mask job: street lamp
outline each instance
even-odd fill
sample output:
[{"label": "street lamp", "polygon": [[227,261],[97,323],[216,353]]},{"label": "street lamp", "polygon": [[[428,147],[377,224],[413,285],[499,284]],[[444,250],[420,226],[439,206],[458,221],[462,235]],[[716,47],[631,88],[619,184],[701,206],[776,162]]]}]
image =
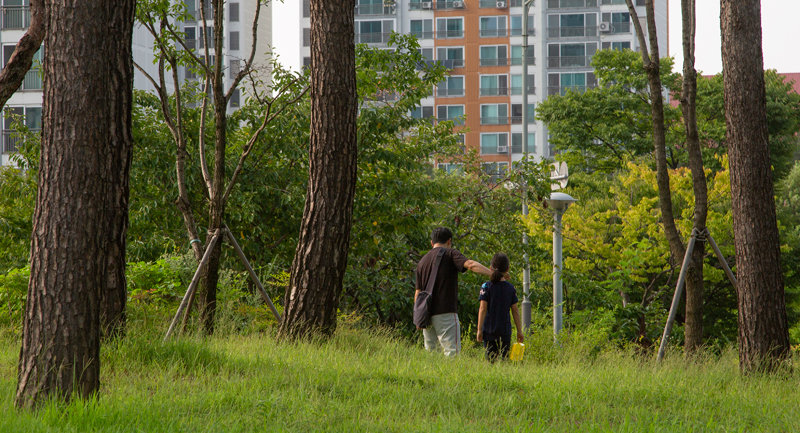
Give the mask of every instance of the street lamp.
[{"label": "street lamp", "polygon": [[554,337],[556,339],[562,328],[562,312],[563,296],[561,275],[562,269],[562,244],[561,223],[563,215],[571,203],[578,201],[566,193],[553,192],[548,200],[548,204],[554,213],[553,240],[553,327]]},{"label": "street lamp", "polygon": [[[524,0],[522,20],[522,93],[523,97],[522,110],[522,144],[524,159],[528,157],[528,77],[528,67],[527,63],[528,57],[528,23],[529,11],[534,0]],[[523,234],[523,243],[525,251],[524,256],[523,287],[522,317],[523,327],[526,332],[529,327],[531,322],[530,281],[530,269],[529,258],[527,254],[527,247],[528,241],[526,230]],[[527,183],[524,189],[522,211],[524,217],[528,216],[527,195]]]}]

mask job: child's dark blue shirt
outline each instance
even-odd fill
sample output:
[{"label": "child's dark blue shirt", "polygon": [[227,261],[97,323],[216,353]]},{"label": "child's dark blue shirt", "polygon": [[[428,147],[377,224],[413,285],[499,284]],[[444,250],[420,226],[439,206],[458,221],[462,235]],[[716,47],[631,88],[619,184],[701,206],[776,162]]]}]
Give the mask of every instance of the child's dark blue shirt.
[{"label": "child's dark blue shirt", "polygon": [[510,336],[511,332],[510,307],[518,302],[516,291],[513,285],[505,281],[498,282],[487,282],[482,285],[479,297],[479,301],[487,301],[488,305],[486,318],[483,326],[484,340],[492,340],[504,336]]}]

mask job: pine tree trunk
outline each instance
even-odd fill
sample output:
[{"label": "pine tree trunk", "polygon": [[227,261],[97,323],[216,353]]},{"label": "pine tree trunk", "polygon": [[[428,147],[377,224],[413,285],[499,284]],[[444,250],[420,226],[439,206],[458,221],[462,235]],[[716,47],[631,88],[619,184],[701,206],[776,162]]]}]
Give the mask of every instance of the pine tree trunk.
[{"label": "pine tree trunk", "polygon": [[790,355],[784,290],[780,259],[780,244],[777,226],[768,141],[761,36],[760,0],[721,0],[722,55],[724,82],[724,99],[731,184],[733,225],[736,251],[740,369],[744,372],[778,369]]},{"label": "pine tree trunk", "polygon": [[[698,133],[696,117],[696,94],[697,82],[695,66],[695,0],[682,0],[683,54],[684,59],[681,104],[686,132],[686,145],[692,178],[695,206],[693,218],[693,227],[702,233],[706,230],[707,208],[707,186]],[[690,261],[686,282],[686,291],[684,341],[684,347],[687,353],[692,353],[703,345],[703,317],[704,287],[703,270],[705,250],[705,242],[696,242]]]},{"label": "pine tree trunk", "polygon": [[329,335],[335,330],[337,308],[347,261],[357,166],[356,118],[357,114],[354,43],[354,0],[311,0],[311,122],[309,183],[299,239],[291,270],[290,283],[286,290],[285,307],[280,329],[281,338],[299,338],[315,333]]},{"label": "pine tree trunk", "polygon": [[[116,179],[130,162],[121,160],[129,153],[130,135],[130,82],[132,75],[130,59],[121,60],[130,50],[134,0],[119,0],[97,3],[56,0],[47,0],[45,4],[45,19],[48,24],[45,38],[43,124],[38,193],[34,216],[31,249],[31,270],[19,363],[16,405],[22,407],[34,407],[50,397],[68,401],[73,395],[86,397],[95,393],[99,388],[100,308],[107,284],[109,234],[119,229],[118,213],[109,209],[110,202],[118,202],[108,194],[127,184]],[[127,113],[120,112],[127,105]]]}]

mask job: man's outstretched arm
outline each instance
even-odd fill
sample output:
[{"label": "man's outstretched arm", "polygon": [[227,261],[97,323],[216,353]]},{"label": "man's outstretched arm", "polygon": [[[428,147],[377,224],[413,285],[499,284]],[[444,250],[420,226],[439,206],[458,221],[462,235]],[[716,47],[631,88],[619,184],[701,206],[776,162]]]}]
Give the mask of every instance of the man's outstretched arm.
[{"label": "man's outstretched arm", "polygon": [[487,276],[491,276],[491,270],[478,262],[473,260],[467,260],[464,264],[465,268],[473,272]]}]

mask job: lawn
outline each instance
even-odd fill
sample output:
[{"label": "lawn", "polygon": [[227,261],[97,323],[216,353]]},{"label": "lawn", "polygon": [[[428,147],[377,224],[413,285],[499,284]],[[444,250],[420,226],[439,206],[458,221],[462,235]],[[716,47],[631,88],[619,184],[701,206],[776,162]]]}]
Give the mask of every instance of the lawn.
[{"label": "lawn", "polygon": [[0,332],[0,432],[388,432],[685,432],[800,432],[800,390],[796,376],[739,376],[735,352],[728,352],[689,363],[674,353],[660,367],[625,350],[588,351],[569,342],[554,348],[544,335],[532,338],[524,362],[487,364],[480,350],[465,341],[465,352],[455,360],[424,352],[420,345],[382,331],[370,331],[347,325],[341,326],[335,337],[326,342],[278,343],[270,333],[219,336],[214,338],[182,337],[162,344],[159,329],[144,329],[134,322],[126,338],[103,348],[101,392],[96,399],[63,405],[48,404],[36,412],[18,411],[13,407],[19,340],[13,333]]}]

